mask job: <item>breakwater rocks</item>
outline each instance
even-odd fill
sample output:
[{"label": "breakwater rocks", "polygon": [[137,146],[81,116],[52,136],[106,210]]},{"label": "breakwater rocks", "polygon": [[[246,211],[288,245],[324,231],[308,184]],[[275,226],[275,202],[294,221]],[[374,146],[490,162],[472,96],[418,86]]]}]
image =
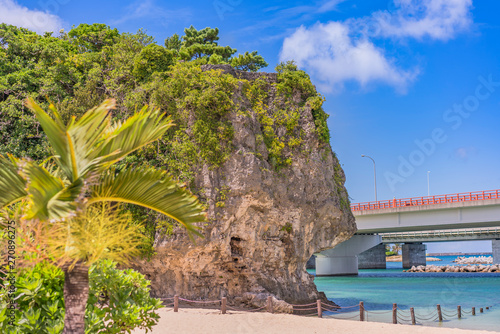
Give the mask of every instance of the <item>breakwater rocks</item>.
[{"label": "breakwater rocks", "polygon": [[467,273],[475,272],[479,273],[480,272],[500,272],[500,265],[496,264],[497,265],[477,265],[457,266],[453,265],[439,266],[432,265],[422,266],[414,266],[410,269],[402,271],[406,272],[469,272]]},{"label": "breakwater rocks", "polygon": [[459,257],[456,259],[451,262],[453,262],[459,264],[492,264],[493,262],[493,257],[480,256],[478,257]]}]

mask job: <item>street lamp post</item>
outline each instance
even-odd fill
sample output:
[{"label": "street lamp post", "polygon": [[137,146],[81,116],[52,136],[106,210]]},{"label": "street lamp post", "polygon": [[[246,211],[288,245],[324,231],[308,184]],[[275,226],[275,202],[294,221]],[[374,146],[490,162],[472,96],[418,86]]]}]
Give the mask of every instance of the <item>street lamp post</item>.
[{"label": "street lamp post", "polygon": [[365,155],[361,155],[362,157],[366,157],[372,160],[374,167],[374,181],[375,197],[375,202],[377,202],[377,191],[376,174],[376,167],[374,159],[369,156]]},{"label": "street lamp post", "polygon": [[427,178],[428,192],[428,196],[430,196],[430,184],[429,179],[430,171],[427,171]]}]

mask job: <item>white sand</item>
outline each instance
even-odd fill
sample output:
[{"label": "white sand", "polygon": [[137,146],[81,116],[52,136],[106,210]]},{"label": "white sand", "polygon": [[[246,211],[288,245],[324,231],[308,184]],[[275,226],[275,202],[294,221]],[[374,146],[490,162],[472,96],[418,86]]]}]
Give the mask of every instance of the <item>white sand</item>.
[{"label": "white sand", "polygon": [[[323,319],[285,314],[255,313],[247,312],[229,312],[223,316],[219,310],[197,309],[181,309],[175,314],[171,308],[163,308],[158,311],[161,317],[159,323],[154,327],[153,334],[184,334],[193,333],[219,334],[223,333],[240,334],[279,334],[283,333],[325,334],[339,333],[346,334],[351,333],[362,334],[366,333],[373,334],[399,334],[414,333],[461,334],[469,333],[480,334],[491,334],[496,332],[454,329],[404,325],[331,319]],[[146,331],[135,330],[132,334],[142,334]]]}]

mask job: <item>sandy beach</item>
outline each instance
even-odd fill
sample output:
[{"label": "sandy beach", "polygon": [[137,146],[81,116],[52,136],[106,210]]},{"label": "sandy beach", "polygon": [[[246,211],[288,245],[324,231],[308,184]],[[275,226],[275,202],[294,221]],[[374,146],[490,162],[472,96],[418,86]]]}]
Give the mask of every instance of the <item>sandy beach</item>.
[{"label": "sandy beach", "polygon": [[[158,324],[154,327],[153,334],[173,333],[186,334],[193,333],[219,334],[223,333],[240,334],[250,334],[257,333],[261,334],[295,333],[326,334],[339,333],[346,334],[350,333],[391,334],[415,333],[458,334],[466,333],[481,334],[490,334],[499,332],[464,330],[458,329],[427,327],[422,326],[398,325],[382,323],[331,319],[323,319],[285,314],[255,313],[247,312],[230,312],[222,316],[219,310],[201,309],[179,309],[179,313],[174,313],[171,308],[158,310],[161,318]],[[135,330],[132,334],[144,334],[144,330]]]}]

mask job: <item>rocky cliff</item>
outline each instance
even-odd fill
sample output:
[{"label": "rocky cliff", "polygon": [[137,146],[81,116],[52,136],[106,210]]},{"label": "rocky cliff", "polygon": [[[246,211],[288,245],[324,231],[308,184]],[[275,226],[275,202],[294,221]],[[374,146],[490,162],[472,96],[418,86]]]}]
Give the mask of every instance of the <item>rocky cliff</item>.
[{"label": "rocky cliff", "polygon": [[[238,304],[261,305],[268,295],[289,303],[309,302],[321,297],[304,266],[313,253],[330,248],[350,237],[357,230],[349,205],[348,196],[344,186],[345,176],[327,140],[321,137],[321,116],[318,112],[322,102],[317,95],[289,82],[289,87],[283,86],[283,77],[274,73],[249,73],[235,70],[227,65],[204,65],[202,71],[235,78],[237,83],[231,98],[233,107],[224,117],[232,127],[231,154],[218,166],[202,164],[194,168],[193,185],[202,200],[206,202],[209,221],[200,228],[205,238],[197,238],[194,244],[180,227],[167,235],[159,235],[156,241],[157,253],[151,261],[140,263],[140,269],[151,280],[153,293],[158,296],[171,296],[175,294],[192,299],[217,299],[226,295],[230,303]],[[193,111],[189,118],[197,117]]]}]

